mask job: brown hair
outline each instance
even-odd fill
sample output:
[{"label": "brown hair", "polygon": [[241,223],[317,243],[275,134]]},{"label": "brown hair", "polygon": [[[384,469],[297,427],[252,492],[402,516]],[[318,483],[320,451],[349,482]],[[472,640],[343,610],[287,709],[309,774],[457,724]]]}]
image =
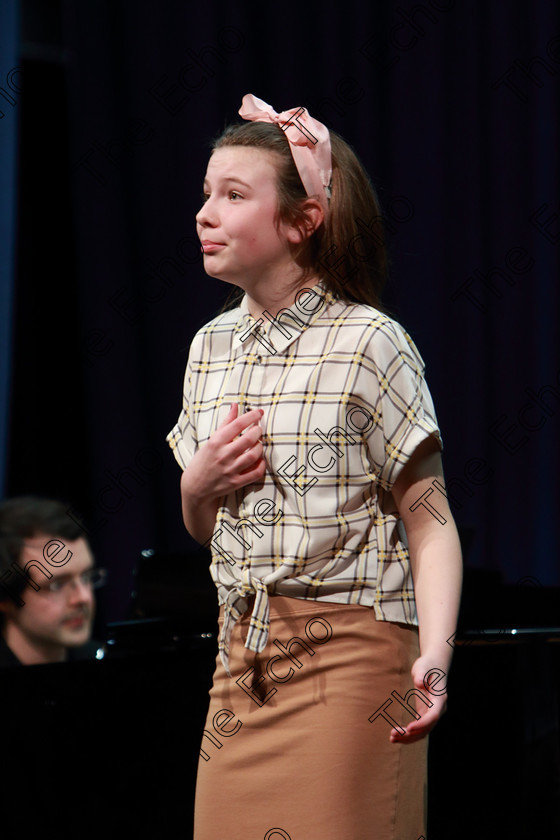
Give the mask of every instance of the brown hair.
[{"label": "brown hair", "polygon": [[[294,251],[294,258],[304,270],[303,278],[317,273],[333,296],[348,302],[366,303],[384,312],[380,297],[387,278],[388,260],[380,205],[374,188],[364,168],[351,148],[337,133],[330,131],[332,154],[332,170],[331,195],[327,219]],[[259,122],[246,122],[228,126],[212,145],[212,151],[233,146],[262,148],[274,153],[277,161],[278,220],[305,229],[303,203],[308,198],[293,159],[286,136],[278,125]],[[227,301],[225,309],[236,305],[243,292],[238,289]]]},{"label": "brown hair", "polygon": [[[40,535],[49,535],[71,541],[77,540],[82,537],[86,538],[82,529],[68,514],[68,506],[57,500],[32,496],[23,496],[5,500],[0,503],[0,578],[4,577],[12,565],[19,562],[25,539]],[[9,591],[0,581],[0,601],[7,601],[11,592],[19,596],[28,584],[23,574],[11,574]],[[3,616],[0,612],[0,625]]]}]

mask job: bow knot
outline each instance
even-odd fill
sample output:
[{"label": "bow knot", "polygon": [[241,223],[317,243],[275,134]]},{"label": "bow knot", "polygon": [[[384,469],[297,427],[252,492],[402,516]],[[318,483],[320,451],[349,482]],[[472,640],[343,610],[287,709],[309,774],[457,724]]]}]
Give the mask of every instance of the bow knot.
[{"label": "bow knot", "polygon": [[251,94],[245,94],[239,113],[242,118],[246,120],[276,124],[283,130],[289,143],[293,158],[302,182],[308,196],[317,198],[327,213],[330,194],[330,184],[332,172],[332,157],[329,131],[325,125],[311,117],[305,107],[294,108],[277,113],[269,104]]}]

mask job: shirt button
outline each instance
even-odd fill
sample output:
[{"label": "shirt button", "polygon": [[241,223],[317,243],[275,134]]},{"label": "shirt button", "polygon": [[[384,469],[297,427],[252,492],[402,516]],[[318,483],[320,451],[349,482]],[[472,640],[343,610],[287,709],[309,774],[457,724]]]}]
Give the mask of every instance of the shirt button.
[{"label": "shirt button", "polygon": [[262,363],[262,356],[258,355],[260,356],[257,356],[257,361],[259,364]]}]

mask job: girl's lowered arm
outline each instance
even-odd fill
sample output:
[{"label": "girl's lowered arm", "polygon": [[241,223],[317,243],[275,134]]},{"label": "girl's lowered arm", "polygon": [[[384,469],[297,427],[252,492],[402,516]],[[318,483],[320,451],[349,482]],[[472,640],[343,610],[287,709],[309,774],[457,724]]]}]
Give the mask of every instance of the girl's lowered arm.
[{"label": "girl's lowered arm", "polygon": [[[412,674],[415,687],[427,694],[433,706],[428,709],[420,705],[421,719],[410,724],[407,729],[408,740],[415,740],[431,729],[445,710],[447,697],[442,689],[446,685],[453,649],[448,641],[455,632],[459,607],[462,578],[462,559],[458,534],[446,497],[443,492],[444,483],[441,459],[436,441],[431,436],[420,444],[396,481],[392,492],[407,533],[419,624],[420,658],[414,663]],[[436,673],[425,683],[425,677],[434,668],[445,674],[439,681]],[[434,692],[429,692],[429,683],[434,685]]]}]

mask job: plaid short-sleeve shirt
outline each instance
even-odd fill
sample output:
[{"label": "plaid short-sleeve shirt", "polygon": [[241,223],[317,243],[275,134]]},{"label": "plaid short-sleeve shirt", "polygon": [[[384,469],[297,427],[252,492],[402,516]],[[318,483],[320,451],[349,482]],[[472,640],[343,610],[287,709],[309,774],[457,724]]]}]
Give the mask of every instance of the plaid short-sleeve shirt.
[{"label": "plaid short-sleeve shirt", "polygon": [[265,311],[257,321],[249,314],[245,296],[240,306],[215,318],[197,333],[190,348],[180,417],[167,439],[182,470],[223,421],[233,402],[243,411],[262,407],[263,448],[267,467],[263,480],[222,498],[210,544],[212,555],[211,573],[227,615],[219,645],[226,669],[232,624],[246,611],[251,594],[255,600],[246,647],[257,652],[265,648],[268,636],[268,595],[273,593],[297,598],[372,606],[378,620],[418,624],[405,530],[390,491],[398,475],[422,440],[433,434],[442,446],[432,399],[424,378],[424,363],[412,340],[397,322],[369,306],[335,300],[322,284],[299,292],[293,305],[275,316]]}]

